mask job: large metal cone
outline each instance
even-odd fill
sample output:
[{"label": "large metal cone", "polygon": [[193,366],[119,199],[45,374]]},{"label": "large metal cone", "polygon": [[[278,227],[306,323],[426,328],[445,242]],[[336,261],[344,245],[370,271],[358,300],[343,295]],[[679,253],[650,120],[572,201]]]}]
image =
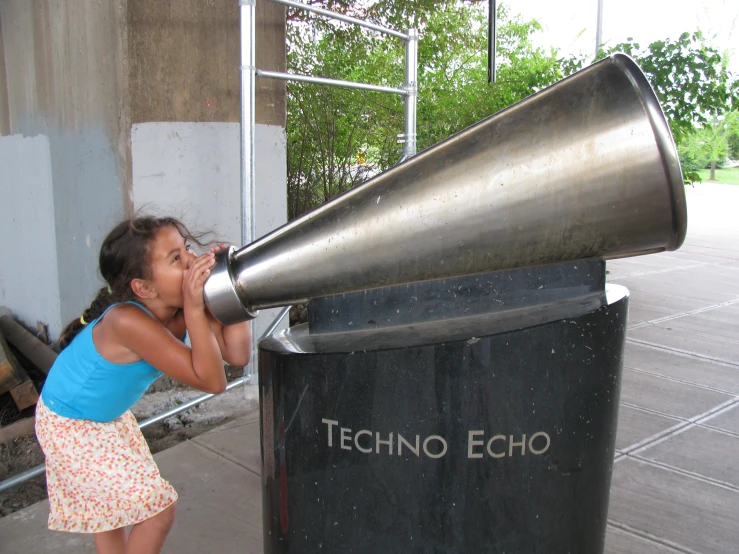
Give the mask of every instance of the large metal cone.
[{"label": "large metal cone", "polygon": [[465,130],[236,252],[222,257],[206,287],[206,299],[214,314],[225,323],[246,319],[257,309],[301,302],[311,298],[411,282],[594,257],[613,258],[677,249],[685,238],[687,223],[684,187],[675,145],[655,94],[638,66],[626,55],[616,54],[595,64]]}]

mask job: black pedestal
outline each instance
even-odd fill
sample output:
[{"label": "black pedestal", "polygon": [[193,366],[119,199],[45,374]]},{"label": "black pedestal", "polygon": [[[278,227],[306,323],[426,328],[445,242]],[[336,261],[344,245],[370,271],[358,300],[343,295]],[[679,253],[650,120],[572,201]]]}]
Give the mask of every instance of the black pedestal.
[{"label": "black pedestal", "polygon": [[319,332],[309,333],[305,325],[261,342],[259,359],[262,438],[265,554],[280,553],[562,553],[597,554],[603,548],[615,438],[628,294],[621,286],[603,288],[604,264],[595,260],[411,286],[415,295],[394,288],[318,301],[311,322]]}]

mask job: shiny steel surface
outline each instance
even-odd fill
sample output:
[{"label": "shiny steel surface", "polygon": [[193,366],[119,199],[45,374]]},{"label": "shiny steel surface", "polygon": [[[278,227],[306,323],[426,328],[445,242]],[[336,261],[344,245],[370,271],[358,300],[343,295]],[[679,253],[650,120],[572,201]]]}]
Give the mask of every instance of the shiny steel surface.
[{"label": "shiny steel surface", "polygon": [[[615,54],[473,126],[232,254],[229,263],[234,293],[249,311],[305,301],[311,298],[404,283],[594,257],[615,258],[677,249],[685,238],[687,219],[682,176],[676,149],[656,96],[638,66],[627,55]],[[214,287],[206,287],[206,299]],[[213,310],[219,320],[223,313]]]},{"label": "shiny steel surface", "polygon": [[207,280],[204,286],[204,297],[209,310],[224,324],[229,324],[256,318],[259,312],[255,310],[250,310],[242,303],[233,286],[233,277],[230,271],[229,259],[237,248],[231,246],[227,249],[222,250],[216,254],[216,262],[211,269],[211,275]]}]

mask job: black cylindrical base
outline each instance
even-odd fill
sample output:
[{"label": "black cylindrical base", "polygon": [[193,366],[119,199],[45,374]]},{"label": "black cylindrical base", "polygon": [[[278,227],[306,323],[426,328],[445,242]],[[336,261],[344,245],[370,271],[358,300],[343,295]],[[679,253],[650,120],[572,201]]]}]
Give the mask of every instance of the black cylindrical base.
[{"label": "black cylindrical base", "polygon": [[[265,554],[280,553],[536,553],[596,554],[603,550],[616,425],[628,297],[624,288],[593,309],[581,314],[507,332],[486,335],[485,321],[470,336],[414,346],[340,352],[341,332],[326,339],[332,347],[301,353],[300,340],[274,338],[261,343],[259,363],[262,437]],[[348,344],[356,340],[346,332]]]}]

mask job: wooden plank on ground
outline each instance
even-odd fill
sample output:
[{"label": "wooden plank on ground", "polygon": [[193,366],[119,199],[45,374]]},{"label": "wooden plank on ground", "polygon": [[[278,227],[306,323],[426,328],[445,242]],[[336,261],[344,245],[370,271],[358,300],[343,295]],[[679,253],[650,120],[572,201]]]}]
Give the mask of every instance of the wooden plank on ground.
[{"label": "wooden plank on ground", "polygon": [[25,372],[11,352],[7,342],[1,330],[0,333],[0,395],[23,383],[28,377]]},{"label": "wooden plank on ground", "polygon": [[34,405],[38,402],[39,396],[38,392],[33,382],[29,379],[15,387],[9,391],[18,409],[22,410]]},{"label": "wooden plank on ground", "polygon": [[6,307],[0,307],[0,330],[5,336],[8,342],[13,346],[35,367],[47,375],[58,354],[13,319]]},{"label": "wooden plank on ground", "polygon": [[25,370],[12,353],[6,340],[0,329],[0,369],[2,372],[0,375],[0,394],[1,394],[9,391],[18,409],[22,410],[36,404],[38,400],[39,396],[35,386],[27,374]]}]

